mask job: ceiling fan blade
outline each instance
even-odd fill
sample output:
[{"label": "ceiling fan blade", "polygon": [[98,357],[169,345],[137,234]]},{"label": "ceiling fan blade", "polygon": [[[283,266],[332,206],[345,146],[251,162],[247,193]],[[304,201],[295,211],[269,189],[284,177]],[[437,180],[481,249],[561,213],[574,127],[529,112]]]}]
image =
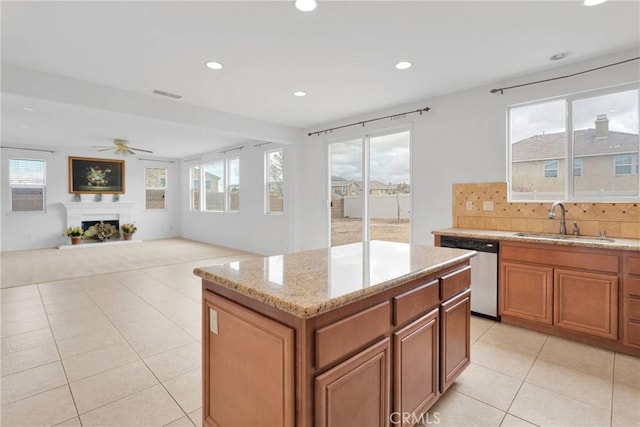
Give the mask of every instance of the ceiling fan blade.
[{"label": "ceiling fan blade", "polygon": [[100,152],[106,151],[113,150],[113,147],[108,147],[110,148],[106,148],[97,150],[95,151]]},{"label": "ceiling fan blade", "polygon": [[142,149],[134,147],[128,147],[131,149],[147,153],[153,153],[153,151],[144,149]]},{"label": "ceiling fan blade", "polygon": [[125,150],[130,154],[135,155],[136,153],[130,149],[128,148]]}]

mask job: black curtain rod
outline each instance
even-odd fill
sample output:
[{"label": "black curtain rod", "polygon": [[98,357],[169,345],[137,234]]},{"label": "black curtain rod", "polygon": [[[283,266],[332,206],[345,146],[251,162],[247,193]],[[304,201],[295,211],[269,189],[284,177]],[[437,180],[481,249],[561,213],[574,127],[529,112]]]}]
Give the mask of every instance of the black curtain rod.
[{"label": "black curtain rod", "polygon": [[640,57],[636,57],[606,65],[587,70],[566,75],[527,83],[506,87],[492,89],[489,93],[498,93],[503,94],[505,90],[513,89],[536,84],[552,81],[568,78],[595,71],[614,66],[620,65],[628,62],[635,61],[640,59]]},{"label": "black curtain rod", "polygon": [[409,114],[419,113],[421,116],[423,112],[431,111],[429,107],[426,107],[421,109],[382,117],[367,120],[353,123],[341,126],[313,132],[308,133],[308,136],[316,135],[320,136],[320,134],[325,133],[331,132],[335,130],[341,129],[353,126],[360,125],[364,126],[367,123],[387,119],[397,119],[402,118]]}]

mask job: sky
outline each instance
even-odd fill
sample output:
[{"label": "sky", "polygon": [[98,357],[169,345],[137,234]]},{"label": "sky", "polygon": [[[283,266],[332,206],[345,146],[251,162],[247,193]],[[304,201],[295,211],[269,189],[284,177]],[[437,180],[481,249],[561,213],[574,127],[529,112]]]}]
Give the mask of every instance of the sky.
[{"label": "sky", "polygon": [[[371,180],[379,181],[386,184],[410,183],[410,135],[409,131],[399,133],[370,138],[370,168]],[[359,139],[342,143],[331,144],[331,175],[349,180],[362,181],[362,143]]]},{"label": "sky", "polygon": [[[595,120],[599,114],[607,114],[610,130],[638,134],[638,90],[629,90],[627,91],[576,100],[572,103],[574,127],[575,130],[595,128]],[[510,114],[511,144],[535,135],[563,132],[565,128],[565,100],[557,100],[547,102],[512,108]]]}]

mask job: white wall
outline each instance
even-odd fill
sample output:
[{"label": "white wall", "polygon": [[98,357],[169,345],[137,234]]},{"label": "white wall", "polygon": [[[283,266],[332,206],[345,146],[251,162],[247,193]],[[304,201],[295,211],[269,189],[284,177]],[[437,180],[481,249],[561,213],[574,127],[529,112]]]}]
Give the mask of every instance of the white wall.
[{"label": "white wall", "polygon": [[[636,61],[572,78],[506,91],[503,95],[489,93],[491,88],[507,86],[568,74],[638,56],[636,49],[555,69],[551,71],[521,76],[512,80],[470,89],[444,96],[374,112],[315,127],[308,132],[417,109],[426,106],[433,110],[422,115],[408,115],[405,119],[367,124],[365,131],[379,130],[390,126],[412,125],[412,242],[420,244],[433,244],[432,230],[451,226],[452,208],[451,187],[453,183],[506,181],[506,109],[510,105],[583,91],[637,81],[640,74],[640,63]],[[294,244],[295,250],[306,250],[327,246],[328,227],[327,136],[307,136],[299,147],[299,168],[305,172],[300,177],[295,199],[297,210],[295,229],[297,237]],[[362,132],[361,126],[335,131],[329,135],[333,139]]]},{"label": "white wall", "polygon": [[[2,186],[0,211],[2,215],[1,228],[2,232],[1,245],[3,251],[52,247],[69,242],[63,234],[66,229],[66,211],[62,203],[73,201],[73,197],[68,191],[68,156],[110,158],[123,158],[105,155],[99,155],[94,151],[72,151],[58,150],[54,153],[49,153],[10,149],[2,149],[2,174],[1,178]],[[125,157],[125,194],[120,195],[120,202],[134,203],[131,216],[139,229],[134,238],[145,240],[180,236],[180,225],[178,203],[180,199],[180,172],[179,162],[167,163],[141,161],[134,157]],[[11,157],[18,158],[46,159],[46,212],[40,213],[10,212],[10,190],[8,184],[8,164]],[[145,210],[144,167],[167,167],[168,173],[166,202],[167,210]],[[82,195],[82,202],[93,202],[94,195]],[[112,195],[103,195],[103,203],[108,204],[112,203]]]},{"label": "white wall", "polygon": [[[233,151],[226,154],[212,152],[202,156],[200,160],[182,163],[181,180],[181,187],[185,189],[181,199],[181,221],[182,237],[266,255],[289,252],[291,236],[289,228],[294,222],[294,207],[291,201],[291,188],[296,168],[292,162],[295,156],[295,147],[290,145],[267,144],[260,147],[253,147],[260,142],[245,143],[241,151]],[[190,210],[189,177],[190,167],[215,160],[240,157],[240,212],[206,212]],[[265,214],[264,172],[265,163],[264,152],[284,147],[285,175],[285,214]]]}]

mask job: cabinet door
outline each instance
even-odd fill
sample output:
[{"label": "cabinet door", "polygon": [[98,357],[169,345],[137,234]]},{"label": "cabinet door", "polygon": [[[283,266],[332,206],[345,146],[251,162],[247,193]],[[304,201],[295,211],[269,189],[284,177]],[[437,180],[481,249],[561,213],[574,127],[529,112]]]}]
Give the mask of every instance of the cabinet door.
[{"label": "cabinet door", "polygon": [[610,339],[617,340],[618,306],[618,276],[561,269],[555,269],[554,286],[554,323],[557,327]]},{"label": "cabinet door", "polygon": [[[413,413],[416,419],[434,403],[438,397],[438,377],[437,373],[439,328],[439,307],[394,334],[394,412],[404,414]],[[413,422],[405,425],[413,426]]]},{"label": "cabinet door", "polygon": [[550,325],[552,324],[553,292],[553,268],[510,262],[501,262],[501,271],[499,295],[500,315],[511,316]]},{"label": "cabinet door", "polygon": [[324,373],[317,376],[315,380],[315,427],[362,426],[388,426],[390,413],[390,339],[386,338]]},{"label": "cabinet door", "polygon": [[461,294],[449,300],[442,304],[440,313],[441,321],[440,361],[441,365],[440,370],[440,392],[444,393],[447,389],[470,363],[470,299],[471,291],[467,290]]},{"label": "cabinet door", "polygon": [[203,296],[203,417],[205,426],[256,426],[263,425],[294,426],[294,333],[292,329],[205,290]]}]

